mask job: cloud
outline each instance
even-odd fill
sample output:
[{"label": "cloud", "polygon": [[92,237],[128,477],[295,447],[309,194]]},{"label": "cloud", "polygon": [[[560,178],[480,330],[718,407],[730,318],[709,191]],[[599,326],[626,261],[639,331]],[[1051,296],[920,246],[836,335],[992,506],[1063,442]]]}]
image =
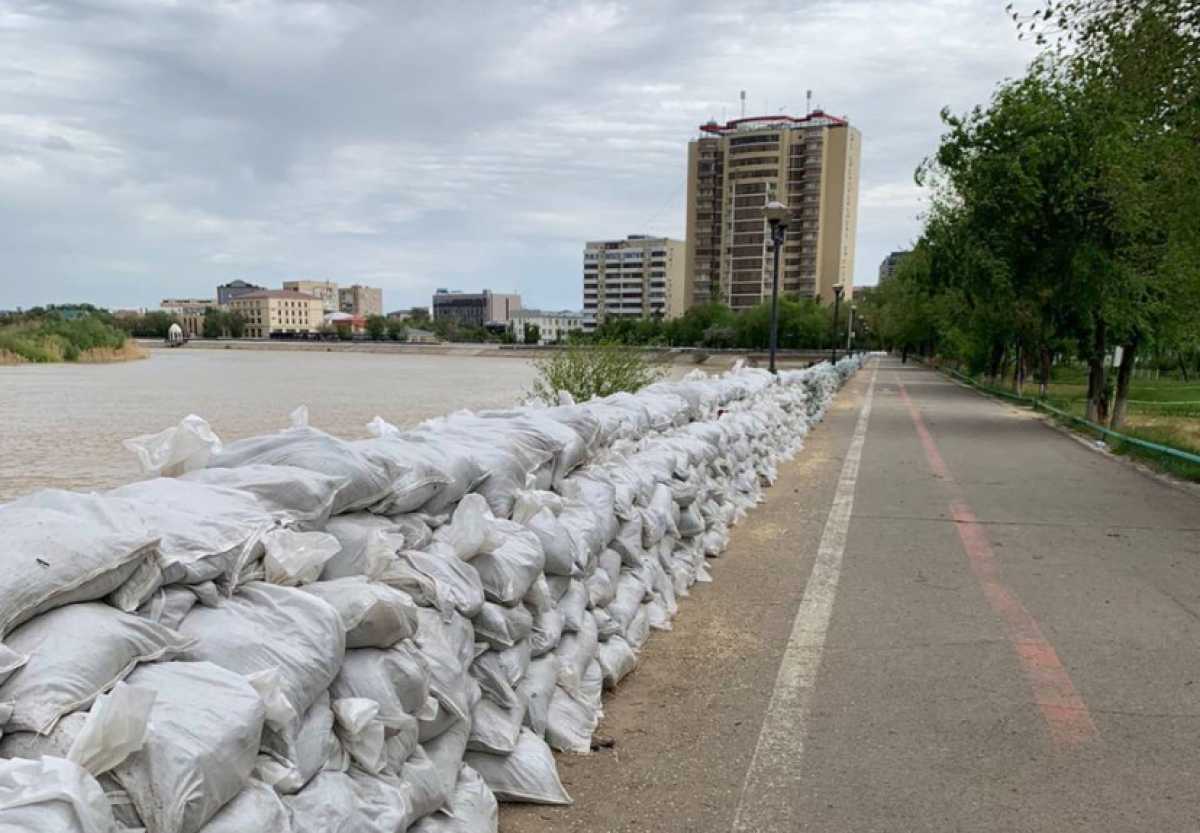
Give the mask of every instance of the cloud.
[{"label": "cloud", "polygon": [[114,306],[148,306],[167,296],[212,294],[214,285],[238,276],[269,284],[302,275],[381,285],[389,308],[425,303],[436,286],[521,288],[528,306],[579,306],[581,249],[585,241],[645,232],[683,236],[685,146],[703,120],[735,117],[741,88],[755,111],[803,110],[805,89],[815,90],[815,104],[848,117],[864,134],[856,275],[872,283],[879,259],[916,236],[920,203],[911,170],[937,143],[940,107],[962,110],[987,99],[997,80],[1020,73],[1032,53],[1017,41],[1001,8],[990,0],[801,0],[493,3],[298,2],[294,0],[160,3],[155,0],[0,0],[0,264],[0,308],[76,299]]}]

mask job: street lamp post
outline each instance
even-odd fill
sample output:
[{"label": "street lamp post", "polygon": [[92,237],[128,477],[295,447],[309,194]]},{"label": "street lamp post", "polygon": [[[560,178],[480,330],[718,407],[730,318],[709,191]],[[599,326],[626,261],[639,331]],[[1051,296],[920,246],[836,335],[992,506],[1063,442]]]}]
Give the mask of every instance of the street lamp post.
[{"label": "street lamp post", "polygon": [[835,296],[835,303],[833,319],[833,332],[831,362],[836,364],[837,358],[838,332],[837,326],[840,303],[841,298],[844,291],[844,285],[840,283],[833,285],[833,289]]},{"label": "street lamp post", "polygon": [[856,305],[850,303],[849,308],[849,312],[847,333],[846,350],[848,356],[852,349],[852,341],[855,315],[856,311]]},{"label": "street lamp post", "polygon": [[787,206],[780,202],[773,200],[766,205],[764,215],[770,227],[773,252],[773,267],[769,343],[769,372],[776,374],[776,356],[778,336],[778,304],[780,253],[783,246],[787,228],[789,212]]}]

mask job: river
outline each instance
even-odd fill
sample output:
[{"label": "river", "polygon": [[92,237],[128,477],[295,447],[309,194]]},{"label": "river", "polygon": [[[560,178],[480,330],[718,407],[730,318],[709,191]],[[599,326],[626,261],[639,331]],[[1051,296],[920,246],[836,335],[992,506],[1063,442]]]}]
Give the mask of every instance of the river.
[{"label": "river", "polygon": [[142,477],[133,455],[120,442],[131,436],[159,431],[192,412],[206,418],[220,437],[229,440],[277,430],[287,425],[289,412],[299,404],[308,405],[311,425],[347,438],[366,436],[365,425],[375,414],[402,426],[457,409],[507,406],[519,399],[535,377],[531,363],[517,358],[241,350],[192,350],[155,348],[148,360],[100,365],[62,364],[0,367],[0,503],[40,488],[103,489]]}]

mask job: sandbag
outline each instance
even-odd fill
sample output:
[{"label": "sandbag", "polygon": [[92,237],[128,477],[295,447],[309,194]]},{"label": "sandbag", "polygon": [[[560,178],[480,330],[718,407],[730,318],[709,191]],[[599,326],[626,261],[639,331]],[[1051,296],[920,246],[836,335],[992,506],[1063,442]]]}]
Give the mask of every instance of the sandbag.
[{"label": "sandbag", "polygon": [[346,478],[333,476],[293,466],[252,464],[231,468],[203,468],[184,474],[178,478],[183,481],[240,490],[252,494],[267,512],[278,521],[308,529],[320,529],[329,518],[340,490],[349,482]]},{"label": "sandbag", "polygon": [[262,538],[265,551],[263,558],[264,579],[268,582],[283,586],[294,586],[311,583],[319,578],[326,563],[342,549],[340,542],[333,536],[322,532],[314,531],[303,532],[290,529],[275,529],[266,533]]},{"label": "sandbag", "polygon": [[251,780],[238,795],[216,814],[209,823],[202,828],[202,833],[291,833],[292,829],[289,813],[276,792],[269,786],[258,780]]},{"label": "sandbag", "polygon": [[277,672],[282,696],[289,714],[269,716],[272,726],[284,725],[302,715],[330,684],[338,673],[345,651],[345,635],[339,614],[322,600],[302,590],[255,582],[245,586],[219,608],[198,607],[193,609],[180,626],[180,632],[197,640],[188,655],[195,659],[208,661],[245,675],[271,671]]},{"label": "sandbag", "polygon": [[370,507],[388,498],[393,492],[393,481],[397,473],[378,458],[366,455],[351,443],[306,426],[290,428],[273,434],[249,438],[225,444],[221,450],[209,457],[208,468],[231,468],[253,464],[289,465],[344,479],[346,482],[338,492],[331,509],[333,515]]},{"label": "sandbag", "polygon": [[136,455],[143,472],[155,476],[176,476],[205,466],[213,453],[219,452],[223,445],[206,420],[194,414],[189,414],[176,425],[154,434],[141,435],[122,441],[122,445]]},{"label": "sandbag", "polygon": [[426,551],[408,550],[400,552],[380,579],[406,592],[419,604],[438,608],[444,612],[455,611],[469,618],[477,614],[485,601],[485,588],[473,563],[462,562],[447,545],[435,543]]},{"label": "sandbag", "polygon": [[334,734],[334,717],[328,692],[322,692],[300,717],[280,726],[273,726],[268,723],[264,728],[261,743],[261,754],[256,764],[256,776],[269,784],[279,793],[288,794],[298,792],[318,772],[323,768],[336,751],[336,740]]},{"label": "sandbag", "polygon": [[625,676],[636,668],[638,657],[628,642],[622,636],[614,636],[598,644],[596,655],[603,672],[605,689],[614,689]]},{"label": "sandbag", "polygon": [[116,589],[140,566],[155,556],[157,539],[127,503],[92,494],[78,494],[57,490],[44,490],[0,506],[0,637],[37,614],[74,602],[100,599]]},{"label": "sandbag", "polygon": [[500,754],[508,754],[516,748],[520,730],[524,720],[525,708],[523,703],[503,705],[498,704],[487,697],[481,697],[472,711],[467,748],[472,750]]},{"label": "sandbag", "polygon": [[322,570],[321,579],[328,580],[352,576],[380,577],[396,552],[409,546],[410,527],[394,523],[391,519],[365,512],[358,512],[331,518],[325,526],[325,532],[335,537],[342,548],[326,562]]},{"label": "sandbag", "polygon": [[522,729],[515,751],[507,755],[498,755],[482,752],[468,751],[464,757],[464,763],[476,770],[498,799],[507,801],[559,805],[574,803],[559,780],[552,752],[543,740],[528,729]]},{"label": "sandbag", "polygon": [[544,736],[547,725],[550,702],[557,685],[559,666],[557,658],[552,655],[532,661],[526,674],[517,687],[518,692],[527,705],[525,724],[539,736]]},{"label": "sandbag", "polygon": [[113,776],[129,795],[151,833],[195,833],[244,787],[254,766],[264,718],[264,706],[256,691],[242,676],[207,662],[175,662],[152,663],[140,666],[127,678],[131,685],[156,691],[144,746],[111,771]]},{"label": "sandbag", "polygon": [[302,586],[303,590],[322,599],[337,611],[345,628],[347,649],[366,647],[387,648],[415,634],[419,622],[417,607],[406,593],[383,583],[369,581],[363,576],[350,576],[340,579],[318,582]]},{"label": "sandbag", "polygon": [[333,712],[336,718],[336,736],[357,766],[368,773],[379,774],[389,762],[385,742],[385,726],[378,718],[380,707],[377,702],[364,698],[344,698],[333,701]]},{"label": "sandbag", "polygon": [[430,669],[428,660],[418,651],[411,640],[405,640],[390,649],[364,648],[347,651],[339,673],[330,686],[330,693],[334,699],[359,697],[373,700],[380,705],[379,719],[387,726],[403,724],[407,715],[415,717],[430,714],[429,694],[430,690]]},{"label": "sandbag", "polygon": [[410,830],[414,833],[498,833],[498,804],[491,790],[475,770],[464,764],[461,768],[456,786],[445,808],[420,820]]},{"label": "sandbag", "polygon": [[[199,586],[174,586],[160,588],[156,591],[137,608],[136,613],[139,617],[171,629],[176,629],[193,607],[198,603],[199,598],[192,588]],[[208,585],[215,595],[217,591],[213,585]]]},{"label": "sandbag", "polygon": [[108,690],[132,671],[138,663],[177,658],[192,645],[192,640],[166,628],[98,602],[86,602],[67,606],[45,613],[14,630],[6,639],[8,649],[30,656],[29,661],[0,686],[0,701],[12,702],[15,708],[4,730],[48,733],[62,716],[89,707],[96,697]]},{"label": "sandbag", "polygon": [[544,551],[544,572],[550,575],[571,576],[577,571],[578,552],[574,541],[566,529],[548,508],[543,508],[523,522],[537,537]]},{"label": "sandbag", "polygon": [[44,757],[39,760],[15,759],[0,761],[0,831],[15,833],[115,833],[116,827],[111,808],[103,790],[94,777],[81,767],[62,758]]},{"label": "sandbag", "polygon": [[369,508],[381,514],[398,515],[418,511],[438,497],[441,492],[452,483],[452,479],[436,465],[427,462],[410,453],[406,444],[382,437],[354,441],[348,444],[368,459],[377,463],[391,474],[391,487],[387,496]]},{"label": "sandbag", "polygon": [[509,648],[529,636],[533,626],[533,617],[524,606],[506,607],[487,602],[473,619],[476,640],[488,643],[491,647],[501,650]]},{"label": "sandbag", "polygon": [[510,606],[518,603],[544,568],[545,555],[538,537],[531,531],[513,522],[496,520],[489,527],[483,550],[471,561],[471,565],[477,572],[482,583],[485,597],[490,601]]}]

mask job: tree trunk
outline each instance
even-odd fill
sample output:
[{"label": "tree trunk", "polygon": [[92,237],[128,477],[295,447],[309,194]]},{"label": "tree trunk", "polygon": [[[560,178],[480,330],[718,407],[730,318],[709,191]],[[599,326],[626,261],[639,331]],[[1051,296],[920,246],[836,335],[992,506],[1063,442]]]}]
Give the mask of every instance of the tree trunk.
[{"label": "tree trunk", "polygon": [[988,383],[992,385],[996,384],[1005,352],[1005,346],[998,342],[993,345],[988,370]]},{"label": "tree trunk", "polygon": [[1026,352],[1019,342],[1016,349],[1016,360],[1014,374],[1014,389],[1017,396],[1023,396],[1023,390],[1026,371]]},{"label": "tree trunk", "polygon": [[1179,351],[1179,365],[1183,383],[1189,382],[1186,363],[1183,351]]},{"label": "tree trunk", "polygon": [[1092,350],[1088,360],[1089,369],[1086,417],[1090,422],[1102,423],[1107,415],[1106,384],[1104,362],[1106,351],[1106,324],[1103,319],[1098,317]]},{"label": "tree trunk", "polygon": [[1039,396],[1043,398],[1047,396],[1048,392],[1048,387],[1052,366],[1052,354],[1049,346],[1042,346],[1040,353],[1041,363],[1041,371],[1039,383]]},{"label": "tree trunk", "polygon": [[1118,372],[1115,399],[1112,410],[1110,428],[1117,431],[1122,425],[1125,418],[1128,393],[1134,366],[1138,341],[1136,337],[1123,346],[1122,359]]}]

